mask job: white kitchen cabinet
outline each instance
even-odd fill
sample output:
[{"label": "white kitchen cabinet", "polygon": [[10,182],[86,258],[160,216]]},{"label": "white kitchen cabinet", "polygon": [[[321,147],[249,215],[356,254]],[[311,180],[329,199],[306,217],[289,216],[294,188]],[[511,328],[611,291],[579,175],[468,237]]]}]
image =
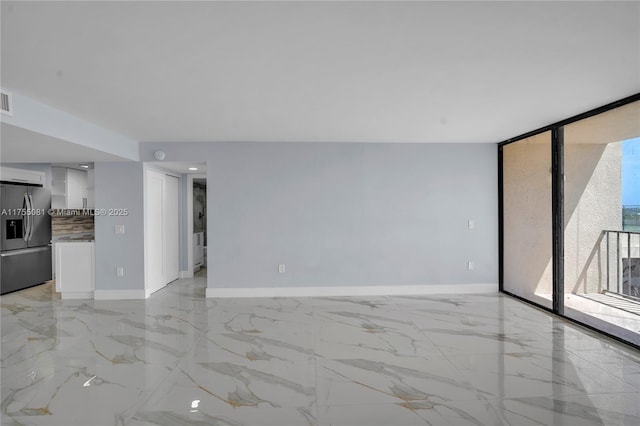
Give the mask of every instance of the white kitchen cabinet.
[{"label": "white kitchen cabinet", "polygon": [[89,169],[87,172],[87,208],[91,209],[95,209],[95,192],[94,188],[95,184],[95,173],[94,169]]},{"label": "white kitchen cabinet", "polygon": [[51,205],[53,209],[62,209],[66,208],[66,191],[67,193],[66,182],[67,178],[66,169],[61,167],[52,167],[52,198]]},{"label": "white kitchen cabinet", "polygon": [[95,283],[95,275],[94,242],[55,242],[55,249],[56,291],[61,292],[61,299],[93,299]]},{"label": "white kitchen cabinet", "polygon": [[193,233],[193,242],[194,264],[194,269],[197,270],[202,267],[203,267],[204,263],[204,232]]},{"label": "white kitchen cabinet", "polygon": [[0,167],[0,180],[10,182],[22,183],[40,185],[45,185],[45,173],[43,172],[5,167]]},{"label": "white kitchen cabinet", "polygon": [[52,167],[52,208],[57,209],[76,209],[89,208],[88,201],[88,175],[86,171],[79,170],[62,167]]},{"label": "white kitchen cabinet", "polygon": [[86,201],[82,201],[87,198],[87,172],[71,169],[67,169],[67,208],[72,209],[80,209],[86,206]]}]

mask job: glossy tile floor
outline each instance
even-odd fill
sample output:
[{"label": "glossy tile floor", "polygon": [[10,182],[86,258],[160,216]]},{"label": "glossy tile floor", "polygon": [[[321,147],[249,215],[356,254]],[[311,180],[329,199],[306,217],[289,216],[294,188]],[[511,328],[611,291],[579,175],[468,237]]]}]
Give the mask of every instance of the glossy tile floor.
[{"label": "glossy tile floor", "polygon": [[1,387],[2,425],[370,425],[490,425],[494,424],[545,425],[640,424],[640,353],[505,296],[495,294],[420,297],[320,298],[298,299],[204,299],[205,281],[203,277],[178,281],[144,301],[54,301],[45,287],[1,297],[2,310]]}]

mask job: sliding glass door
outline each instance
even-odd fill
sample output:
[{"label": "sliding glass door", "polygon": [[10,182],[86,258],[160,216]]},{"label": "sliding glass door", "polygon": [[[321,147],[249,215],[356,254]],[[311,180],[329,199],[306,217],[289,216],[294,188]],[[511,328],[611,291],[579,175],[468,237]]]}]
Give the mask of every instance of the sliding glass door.
[{"label": "sliding glass door", "polygon": [[552,231],[551,148],[551,132],[544,132],[502,147],[503,187],[503,223],[504,237],[503,244],[504,286],[502,290],[548,308],[552,306]]},{"label": "sliding glass door", "polygon": [[640,93],[621,101],[504,142],[499,147],[499,176],[501,212],[500,221],[500,287],[502,291],[636,345],[640,346]]},{"label": "sliding glass door", "polygon": [[640,345],[640,233],[636,224],[638,220],[637,212],[640,201],[640,102],[635,102],[567,125],[564,129],[564,301],[565,315]]}]

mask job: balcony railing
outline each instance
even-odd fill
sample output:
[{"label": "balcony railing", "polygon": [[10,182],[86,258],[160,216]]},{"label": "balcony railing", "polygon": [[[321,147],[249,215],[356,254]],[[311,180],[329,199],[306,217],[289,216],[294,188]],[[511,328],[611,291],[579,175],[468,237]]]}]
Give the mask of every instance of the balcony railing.
[{"label": "balcony railing", "polygon": [[630,231],[618,231],[604,230],[603,235],[604,242],[606,249],[606,286],[604,290],[625,297],[635,300],[640,301],[640,232]]}]

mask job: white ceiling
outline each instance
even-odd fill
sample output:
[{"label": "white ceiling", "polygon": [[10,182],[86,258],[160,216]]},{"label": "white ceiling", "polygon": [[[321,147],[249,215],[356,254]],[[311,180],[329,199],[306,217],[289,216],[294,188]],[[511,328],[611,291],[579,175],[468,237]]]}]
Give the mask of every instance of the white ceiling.
[{"label": "white ceiling", "polygon": [[497,142],[640,91],[640,2],[132,2],[1,2],[1,87],[32,98],[141,141],[310,141],[333,142]]}]

